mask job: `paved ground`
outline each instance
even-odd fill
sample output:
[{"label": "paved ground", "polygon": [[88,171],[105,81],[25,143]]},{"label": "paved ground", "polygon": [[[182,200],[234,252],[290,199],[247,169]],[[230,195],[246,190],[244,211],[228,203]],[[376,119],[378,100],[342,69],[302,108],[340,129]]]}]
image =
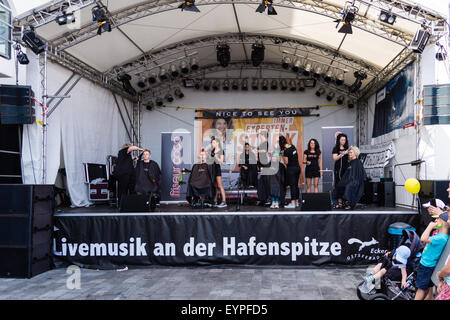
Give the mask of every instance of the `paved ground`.
[{"label": "paved ground", "polygon": [[[80,289],[69,289],[67,283],[74,285],[76,281],[67,281],[71,275],[66,273],[66,268],[55,269],[30,279],[20,279],[0,278],[0,300],[18,299],[43,300],[54,299],[75,300],[116,300],[120,299],[183,300],[289,300],[357,300],[356,287],[367,268],[352,269],[348,268],[281,269],[253,268],[213,268],[209,267],[183,268],[176,268],[156,268],[132,269],[125,271],[80,269]],[[69,280],[74,280],[74,273]]]}]

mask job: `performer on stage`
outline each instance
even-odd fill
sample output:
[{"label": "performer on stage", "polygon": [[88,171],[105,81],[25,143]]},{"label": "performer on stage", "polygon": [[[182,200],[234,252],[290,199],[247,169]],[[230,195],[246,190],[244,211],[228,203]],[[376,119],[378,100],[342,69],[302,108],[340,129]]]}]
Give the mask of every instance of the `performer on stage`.
[{"label": "performer on stage", "polygon": [[133,193],[135,188],[135,172],[132,159],[131,152],[136,150],[139,151],[143,151],[144,149],[134,146],[130,144],[124,144],[119,152],[114,170],[113,175],[118,181],[118,186],[117,195],[120,203],[122,196]]},{"label": "performer on stage", "polygon": [[[208,160],[208,164],[212,164],[216,189],[216,192],[214,198],[214,205],[220,208],[227,207],[225,191],[222,184],[221,164],[224,163],[224,159],[225,157],[221,142],[219,141],[213,136],[211,139],[211,145],[207,153]],[[217,205],[217,199],[220,191],[222,200],[220,204]]]},{"label": "performer on stage", "polygon": [[[270,195],[272,202],[270,209],[277,209],[284,206],[285,196],[285,183],[286,171],[284,163],[283,164],[280,151],[277,147],[271,155],[271,167],[263,169],[273,170],[272,174],[269,175]],[[278,162],[278,166],[276,165]]]},{"label": "performer on stage", "polygon": [[348,150],[349,164],[346,171],[333,191],[333,198],[334,208],[343,208],[347,210],[353,210],[357,203],[361,198],[364,191],[364,182],[366,178],[366,174],[363,165],[359,159],[360,150],[356,146],[351,146]]},{"label": "performer on stage", "polygon": [[348,154],[347,156],[348,150],[348,140],[346,134],[340,133],[336,139],[336,144],[332,151],[332,157],[335,162],[334,169],[334,186],[336,187],[340,180],[344,174],[348,166]]},{"label": "performer on stage", "polygon": [[160,193],[161,171],[159,165],[155,161],[151,160],[151,154],[150,150],[146,149],[139,157],[136,166],[136,183],[135,190],[137,194],[141,194],[148,195],[151,199],[151,203],[156,203],[157,199],[160,199]]},{"label": "performer on stage", "polygon": [[188,181],[187,196],[190,201],[192,207],[195,207],[199,205],[199,203],[202,208],[205,200],[212,199],[215,193],[214,184],[213,165],[208,165],[206,162],[206,153],[203,148],[199,155],[199,162],[193,165]]},{"label": "performer on stage", "polygon": [[295,208],[299,206],[298,200],[299,198],[299,188],[298,186],[300,174],[300,167],[298,157],[298,153],[295,146],[294,146],[289,138],[286,138],[286,142],[284,146],[283,154],[284,158],[284,163],[288,162],[287,163],[286,172],[286,184],[290,186],[291,198],[291,203],[284,208]]},{"label": "performer on stage", "polygon": [[318,141],[315,139],[310,139],[308,143],[308,148],[304,152],[303,160],[303,164],[305,164],[305,178],[307,186],[307,192],[310,193],[311,191],[311,187],[312,179],[314,182],[314,192],[319,192],[318,183],[319,185],[319,178],[323,175],[322,168],[322,160],[320,147]]},{"label": "performer on stage", "polygon": [[268,149],[268,132],[264,130],[261,130],[258,135],[257,161],[257,167],[259,172],[261,173],[258,182],[257,188],[258,200],[260,204],[265,205],[270,204],[270,181],[269,176],[267,170],[271,166],[271,162]]},{"label": "performer on stage", "polygon": [[249,143],[245,143],[245,149],[243,153],[241,153],[239,161],[241,184],[244,188],[254,188],[257,184],[257,167],[256,156],[252,150],[251,151]]}]

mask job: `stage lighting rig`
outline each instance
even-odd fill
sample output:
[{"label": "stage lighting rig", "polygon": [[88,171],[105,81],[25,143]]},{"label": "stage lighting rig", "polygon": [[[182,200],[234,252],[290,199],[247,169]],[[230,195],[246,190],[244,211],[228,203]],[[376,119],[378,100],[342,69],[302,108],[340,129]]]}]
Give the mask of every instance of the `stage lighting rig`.
[{"label": "stage lighting rig", "polygon": [[216,48],[217,54],[217,60],[222,67],[227,67],[230,61],[230,47],[225,43],[221,43],[223,44],[218,44]]},{"label": "stage lighting rig", "polygon": [[282,68],[287,70],[288,69],[290,64],[291,64],[291,59],[288,57],[284,57],[282,60],[282,64],[281,62]]},{"label": "stage lighting rig", "polygon": [[37,36],[34,30],[34,28],[31,28],[31,29],[25,32],[24,33],[22,39],[29,48],[37,55],[45,51],[46,44],[45,43],[42,39]]},{"label": "stage lighting rig", "polygon": [[307,77],[310,76],[311,72],[311,68],[312,68],[310,63],[307,63],[304,68],[303,73],[303,75]]},{"label": "stage lighting rig", "polygon": [[340,105],[342,105],[343,104],[345,99],[344,95],[339,95],[341,96],[337,97],[336,102]]},{"label": "stage lighting rig", "polygon": [[335,96],[335,92],[329,92],[326,97],[327,101],[331,101],[334,97]]},{"label": "stage lighting rig", "polygon": [[261,88],[263,89],[261,90],[267,91],[269,86],[268,81],[269,80],[264,79],[262,82]]},{"label": "stage lighting rig", "polygon": [[171,65],[170,68],[171,76],[175,78],[179,76],[179,72],[176,66],[175,65]]},{"label": "stage lighting rig", "polygon": [[149,101],[148,103],[147,101],[146,108],[148,111],[152,111],[152,110],[154,106],[154,102],[153,101]]},{"label": "stage lighting rig", "polygon": [[257,79],[253,79],[251,85],[252,89],[254,90],[258,90],[259,88],[259,80]]},{"label": "stage lighting rig", "polygon": [[174,94],[175,96],[180,99],[184,97],[184,94],[178,86],[176,89],[175,87]]},{"label": "stage lighting rig", "polygon": [[241,85],[241,90],[246,91],[248,91],[248,81],[249,80],[246,79],[242,80]]},{"label": "stage lighting rig", "polygon": [[297,89],[295,80],[291,80],[290,79],[289,84],[290,91],[296,91]]},{"label": "stage lighting rig", "polygon": [[357,92],[360,88],[362,84],[362,80],[366,79],[367,78],[367,74],[364,71],[360,70],[354,72],[354,76],[356,79],[349,89],[351,93],[353,93]]},{"label": "stage lighting rig", "polygon": [[320,97],[321,95],[325,93],[325,89],[322,87],[318,89],[315,94],[316,94],[316,96]]},{"label": "stage lighting rig", "polygon": [[182,73],[185,74],[189,73],[189,69],[188,65],[186,61],[182,61],[180,64],[180,68]]},{"label": "stage lighting rig", "polygon": [[220,82],[219,80],[215,80],[212,85],[212,89],[215,91],[218,91],[220,88]]},{"label": "stage lighting rig", "polygon": [[157,79],[157,77],[156,73],[152,72],[154,73],[151,73],[148,79],[148,81],[151,85],[152,84],[156,83]]},{"label": "stage lighting rig", "polygon": [[17,55],[16,56],[19,63],[19,64],[23,65],[27,65],[30,62],[26,54],[22,52],[21,47],[18,43],[14,45],[14,49],[17,51]]},{"label": "stage lighting rig", "polygon": [[271,81],[271,89],[273,90],[277,90],[278,88],[278,81],[275,79]]},{"label": "stage lighting rig", "polygon": [[182,12],[184,10],[187,11],[196,12],[200,12],[200,11],[195,5],[195,0],[185,0],[184,3],[180,4],[181,5],[177,8],[180,8]]},{"label": "stage lighting rig", "polygon": [[256,42],[252,45],[252,49],[251,58],[253,66],[256,67],[260,65],[264,60],[265,47],[263,43],[260,43]]},{"label": "stage lighting rig", "polygon": [[393,14],[391,10],[387,11],[385,10],[381,10],[379,17],[380,22],[381,21],[389,24],[392,25],[395,23],[397,15]]},{"label": "stage lighting rig", "polygon": [[313,77],[317,79],[319,79],[323,71],[321,66],[317,66],[313,71]]},{"label": "stage lighting rig", "polygon": [[288,85],[287,80],[283,79],[280,81],[280,86],[282,88],[280,89],[284,91],[288,89]]},{"label": "stage lighting rig", "polygon": [[298,87],[299,91],[304,91],[305,89],[305,81],[301,79],[298,81]]},{"label": "stage lighting rig", "polygon": [[199,66],[198,63],[197,58],[193,57],[195,58],[192,58],[190,63],[191,65],[191,70],[195,71],[198,70]]},{"label": "stage lighting rig", "polygon": [[336,20],[337,24],[336,28],[338,27],[341,22],[342,22],[342,26],[338,31],[339,33],[352,34],[352,28],[351,23],[355,18],[359,10],[359,8],[354,5],[355,0],[353,0],[353,2],[348,1],[345,5],[343,13],[342,12],[343,16],[341,20]]},{"label": "stage lighting rig", "polygon": [[234,90],[238,90],[239,89],[239,85],[238,80],[234,79],[232,82],[231,88]]},{"label": "stage lighting rig", "polygon": [[211,81],[209,80],[205,80],[203,83],[203,88],[204,90],[209,91],[211,86]]},{"label": "stage lighting rig", "polygon": [[327,83],[331,83],[333,79],[333,73],[332,71],[328,71],[325,75],[324,77],[324,81]]},{"label": "stage lighting rig", "polygon": [[110,21],[107,17],[104,9],[98,5],[93,8],[92,9],[93,22],[97,22],[98,28],[97,35],[101,35],[103,31],[107,32],[111,32],[111,25]]},{"label": "stage lighting rig", "polygon": [[224,80],[222,85],[222,89],[226,91],[228,91],[230,89],[230,85],[229,80]]},{"label": "stage lighting rig", "polygon": [[125,73],[118,76],[118,81],[122,82],[123,89],[128,93],[133,96],[134,96],[137,94],[135,90],[130,83],[131,77],[130,75]]},{"label": "stage lighting rig", "polygon": [[137,86],[142,89],[145,88],[146,84],[146,82],[145,78],[140,78],[138,82],[137,81]]},{"label": "stage lighting rig", "polygon": [[168,92],[165,96],[165,99],[169,102],[173,102],[174,100],[173,96],[169,93]]},{"label": "stage lighting rig", "polygon": [[274,7],[273,6],[273,1],[271,0],[262,0],[262,3],[260,4],[256,10],[256,12],[263,13],[265,12],[266,6],[267,8],[267,14],[270,15],[277,15],[277,13]]},{"label": "stage lighting rig", "polygon": [[168,76],[166,69],[162,68],[161,68],[159,76],[160,80],[163,81],[168,80],[169,77]]},{"label": "stage lighting rig", "polygon": [[156,100],[156,105],[159,106],[163,106],[163,99],[159,97],[157,97]]},{"label": "stage lighting rig", "polygon": [[343,73],[339,73],[336,78],[336,85],[338,85],[339,86],[344,84],[344,75]]},{"label": "stage lighting rig", "polygon": [[300,71],[301,63],[301,62],[298,58],[294,63],[291,69],[292,71],[296,73]]},{"label": "stage lighting rig", "polygon": [[66,13],[64,10],[61,15],[56,18],[56,23],[57,21],[58,25],[65,25],[70,23],[74,23],[75,21],[75,16],[73,12],[71,13]]}]

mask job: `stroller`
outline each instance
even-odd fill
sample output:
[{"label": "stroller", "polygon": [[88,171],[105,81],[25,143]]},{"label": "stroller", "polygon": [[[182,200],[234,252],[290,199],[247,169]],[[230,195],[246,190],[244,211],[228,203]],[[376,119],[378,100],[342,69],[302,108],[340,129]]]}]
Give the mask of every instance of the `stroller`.
[{"label": "stroller", "polygon": [[416,278],[416,271],[419,264],[421,255],[425,245],[420,239],[416,232],[412,230],[403,230],[400,245],[405,245],[410,249],[411,254],[407,261],[407,270],[412,270],[408,275],[406,280],[408,284],[406,288],[401,288],[401,281],[390,280],[385,274],[380,280],[380,289],[373,288],[369,293],[362,292],[361,287],[365,284],[365,280],[358,284],[357,289],[357,295],[360,300],[413,300],[415,295],[416,289],[414,286]]}]

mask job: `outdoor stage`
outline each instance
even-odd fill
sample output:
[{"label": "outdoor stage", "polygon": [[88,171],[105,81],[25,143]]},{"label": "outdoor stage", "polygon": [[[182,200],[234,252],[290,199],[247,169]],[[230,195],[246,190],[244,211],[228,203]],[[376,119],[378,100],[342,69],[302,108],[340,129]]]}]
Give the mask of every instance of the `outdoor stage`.
[{"label": "outdoor stage", "polygon": [[55,228],[53,245],[54,255],[59,259],[88,268],[109,269],[137,266],[164,265],[169,266],[195,266],[218,265],[305,266],[330,264],[348,266],[372,264],[391,247],[388,229],[392,223],[403,222],[415,227],[419,224],[419,215],[417,211],[408,209],[371,206],[351,211],[340,210],[324,211],[302,211],[291,209],[282,209],[274,210],[267,207],[243,205],[236,212],[236,205],[230,205],[226,208],[202,209],[192,210],[187,204],[163,204],[153,212],[121,213],[117,208],[106,205],[97,205],[93,207],[58,209],[54,216]]}]

